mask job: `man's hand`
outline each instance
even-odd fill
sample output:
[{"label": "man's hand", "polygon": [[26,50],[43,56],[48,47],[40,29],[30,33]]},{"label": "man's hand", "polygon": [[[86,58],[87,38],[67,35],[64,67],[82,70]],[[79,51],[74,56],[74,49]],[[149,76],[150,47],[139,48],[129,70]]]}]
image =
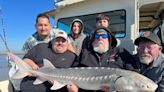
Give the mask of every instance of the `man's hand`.
[{"label": "man's hand", "polygon": [[[30,59],[26,58],[23,60],[29,65],[30,65],[33,70],[38,70],[39,68],[39,66],[38,65],[34,63],[35,62]],[[37,77],[37,75],[34,75],[31,73],[27,76],[32,77]]]},{"label": "man's hand", "polygon": [[103,86],[102,85],[101,90],[105,92],[109,92],[109,86]]},{"label": "man's hand", "polygon": [[48,80],[48,81],[52,86],[54,83],[54,81],[52,80]]},{"label": "man's hand", "polygon": [[[32,66],[31,66],[33,70],[38,70],[39,68],[39,66],[35,64]],[[31,73],[27,76],[32,77],[38,77],[38,76]]]},{"label": "man's hand", "polygon": [[78,88],[79,90],[78,86],[72,83],[73,84],[68,84],[67,87],[68,91],[71,92],[78,92]]}]

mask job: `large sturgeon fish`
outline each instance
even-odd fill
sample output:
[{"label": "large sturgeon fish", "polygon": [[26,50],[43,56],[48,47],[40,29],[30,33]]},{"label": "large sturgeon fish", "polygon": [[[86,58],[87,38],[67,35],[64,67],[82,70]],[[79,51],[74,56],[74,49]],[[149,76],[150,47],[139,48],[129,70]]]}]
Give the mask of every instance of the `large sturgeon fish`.
[{"label": "large sturgeon fish", "polygon": [[40,84],[48,80],[54,81],[54,83],[52,87],[51,86],[51,90],[55,90],[59,89],[68,84],[73,83],[74,83],[79,87],[83,89],[94,90],[100,90],[102,86],[109,86],[110,88],[110,92],[114,91],[113,90],[117,91],[126,92],[154,92],[157,88],[158,86],[153,81],[146,77],[142,75],[135,72],[121,69],[104,67],[88,67],[74,68],[60,69],[56,68],[46,59],[43,60],[44,66],[37,70],[32,70],[30,66],[23,61],[22,59],[15,55],[11,53],[7,53],[11,60],[12,60],[18,65],[19,69],[19,70],[13,77],[13,78],[18,79],[23,78],[29,74],[30,73],[34,74],[39,76],[34,82],[35,85]]}]

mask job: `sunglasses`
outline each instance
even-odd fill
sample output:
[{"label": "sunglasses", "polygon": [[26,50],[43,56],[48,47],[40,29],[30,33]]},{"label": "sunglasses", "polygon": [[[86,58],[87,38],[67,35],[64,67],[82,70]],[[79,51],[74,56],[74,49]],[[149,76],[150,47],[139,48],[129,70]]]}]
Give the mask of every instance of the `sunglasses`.
[{"label": "sunglasses", "polygon": [[105,39],[106,38],[108,38],[108,34],[95,34],[94,38],[97,39],[101,38],[100,37],[100,36]]}]

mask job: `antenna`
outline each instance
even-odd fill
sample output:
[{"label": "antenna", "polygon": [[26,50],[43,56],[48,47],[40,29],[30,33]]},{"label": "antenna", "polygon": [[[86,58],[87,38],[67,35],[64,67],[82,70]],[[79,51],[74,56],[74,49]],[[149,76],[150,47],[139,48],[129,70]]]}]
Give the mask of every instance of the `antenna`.
[{"label": "antenna", "polygon": [[2,10],[1,4],[0,6],[0,13],[1,19],[2,31],[3,34],[0,34],[0,36],[8,52],[10,52],[10,50],[7,44],[6,34],[4,24],[4,20]]},{"label": "antenna", "polygon": [[[0,6],[0,15],[1,19],[2,33],[4,34],[0,34],[0,36],[4,44],[7,51],[10,52],[10,50],[8,46],[6,36],[4,24],[4,20],[2,10],[1,4]],[[12,66],[10,62],[10,57],[8,56],[7,55],[8,67],[11,67]]]}]

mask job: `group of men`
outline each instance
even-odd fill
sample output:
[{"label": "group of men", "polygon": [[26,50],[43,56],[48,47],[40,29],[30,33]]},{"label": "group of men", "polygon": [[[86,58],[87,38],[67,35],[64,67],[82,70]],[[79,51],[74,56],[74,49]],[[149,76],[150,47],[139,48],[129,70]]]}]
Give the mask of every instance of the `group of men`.
[{"label": "group of men", "polygon": [[[27,53],[22,59],[28,64],[35,70],[39,69],[39,67],[43,66],[43,58],[45,58],[52,62],[53,65],[58,68],[81,67],[107,67],[118,68],[136,71],[139,73],[144,75],[151,79],[158,84],[158,88],[157,88],[156,92],[164,92],[164,54],[160,51],[162,51],[161,41],[157,35],[152,33],[143,35],[136,39],[134,43],[137,47],[137,54],[132,55],[125,49],[117,46],[117,40],[110,31],[108,27],[109,25],[109,18],[104,15],[99,15],[97,19],[96,18],[97,24],[97,28],[91,33],[88,41],[87,48],[83,48],[78,56],[79,57],[77,60],[77,55],[70,45],[69,38],[66,32],[59,30],[52,30],[48,16],[44,14],[38,14],[35,25],[37,32],[30,37],[26,42],[23,48]],[[21,92],[53,92],[50,88],[52,86],[53,82],[49,80],[39,85],[33,85],[33,81],[36,79],[36,75],[31,74],[24,78],[21,82],[20,86]],[[58,90],[54,90],[54,92],[77,92],[79,91],[84,92],[91,92],[93,91],[78,88],[76,85],[72,83]],[[102,87],[102,91],[108,92],[109,87]],[[100,90],[95,92],[101,92]]]}]

